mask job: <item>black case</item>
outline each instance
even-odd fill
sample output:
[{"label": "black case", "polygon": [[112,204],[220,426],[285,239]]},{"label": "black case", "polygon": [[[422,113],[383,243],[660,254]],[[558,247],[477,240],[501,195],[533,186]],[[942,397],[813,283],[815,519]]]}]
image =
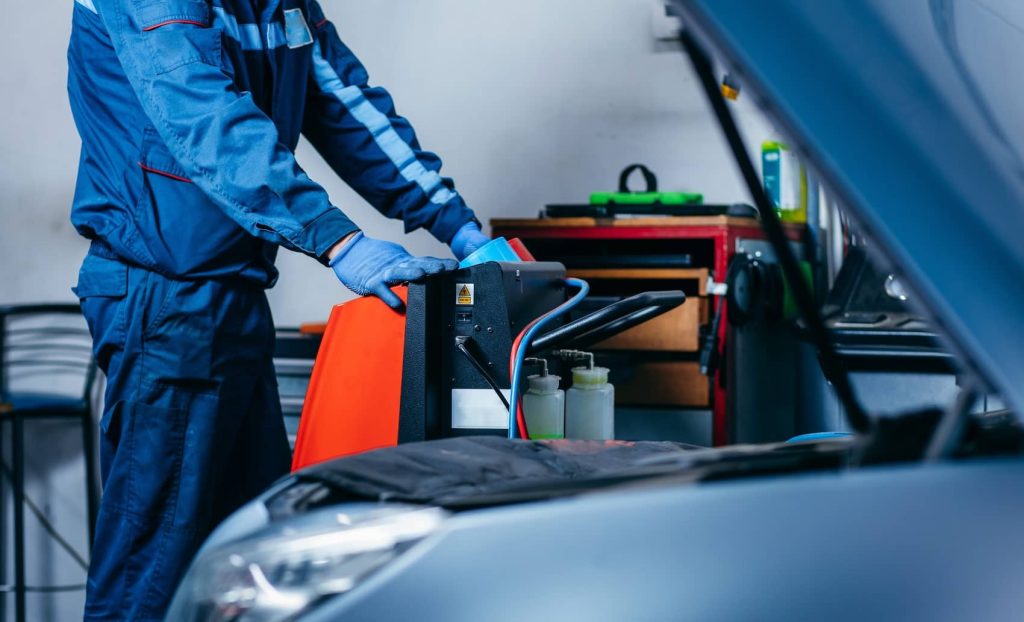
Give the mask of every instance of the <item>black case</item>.
[{"label": "black case", "polygon": [[[552,262],[504,263],[490,262],[409,286],[399,430],[399,443],[405,443],[468,435],[507,435],[507,430],[483,429],[452,429],[452,389],[490,389],[478,370],[455,348],[455,338],[462,335],[471,339],[467,346],[485,366],[503,389],[509,388],[509,358],[513,341],[527,324],[566,301],[564,265]],[[466,283],[473,286],[473,305],[459,304],[459,292]]]}]

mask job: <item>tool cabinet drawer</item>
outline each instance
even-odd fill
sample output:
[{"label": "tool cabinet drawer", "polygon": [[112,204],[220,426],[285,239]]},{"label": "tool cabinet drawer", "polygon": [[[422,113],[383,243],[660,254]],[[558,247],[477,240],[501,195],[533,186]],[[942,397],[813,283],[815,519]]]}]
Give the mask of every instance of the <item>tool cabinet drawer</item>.
[{"label": "tool cabinet drawer", "polygon": [[683,305],[651,320],[595,345],[594,349],[605,350],[624,350],[670,352],[697,352],[700,348],[700,328],[708,322],[708,313],[707,298],[689,298]]},{"label": "tool cabinet drawer", "polygon": [[619,371],[615,386],[617,404],[635,406],[674,406],[697,407],[707,406],[710,401],[709,379],[701,373],[697,362],[685,361],[659,361],[657,362],[638,362],[631,369]]}]

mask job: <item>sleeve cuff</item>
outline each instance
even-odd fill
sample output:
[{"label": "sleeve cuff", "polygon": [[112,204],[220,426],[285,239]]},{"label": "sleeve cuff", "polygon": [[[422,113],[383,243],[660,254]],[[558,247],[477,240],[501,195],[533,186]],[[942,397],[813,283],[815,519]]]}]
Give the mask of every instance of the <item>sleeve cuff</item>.
[{"label": "sleeve cuff", "polygon": [[297,237],[296,245],[315,257],[324,265],[328,265],[327,254],[332,248],[345,237],[359,229],[340,209],[332,207],[303,228]]},{"label": "sleeve cuff", "polygon": [[483,227],[472,210],[468,208],[462,200],[458,199],[447,204],[438,215],[434,223],[429,230],[434,237],[445,244],[450,245],[456,233],[469,222],[474,222]]}]

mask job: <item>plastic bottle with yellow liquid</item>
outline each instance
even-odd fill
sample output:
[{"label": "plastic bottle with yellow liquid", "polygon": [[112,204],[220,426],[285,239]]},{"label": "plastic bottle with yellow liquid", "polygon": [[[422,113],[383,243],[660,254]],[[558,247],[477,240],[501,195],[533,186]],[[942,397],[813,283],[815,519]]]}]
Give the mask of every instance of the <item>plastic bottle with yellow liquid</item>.
[{"label": "plastic bottle with yellow liquid", "polygon": [[572,369],[573,385],[566,393],[565,408],[565,437],[570,439],[585,440],[610,440],[615,438],[614,387],[608,383],[609,369],[593,366],[592,361],[590,365]]},{"label": "plastic bottle with yellow liquid", "polygon": [[806,223],[808,208],[808,183],[806,170],[792,151],[786,144],[778,141],[764,141],[762,145],[762,177],[765,190],[775,207],[777,213],[783,222],[796,223]]}]

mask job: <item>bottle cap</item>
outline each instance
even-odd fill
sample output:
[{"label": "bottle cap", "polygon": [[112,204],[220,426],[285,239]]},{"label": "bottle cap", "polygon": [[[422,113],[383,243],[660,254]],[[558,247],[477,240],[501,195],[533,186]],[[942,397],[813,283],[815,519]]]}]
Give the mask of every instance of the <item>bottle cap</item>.
[{"label": "bottle cap", "polygon": [[547,393],[557,391],[560,383],[560,376],[548,375],[545,376],[537,375],[528,376],[529,390],[540,393]]},{"label": "bottle cap", "polygon": [[596,388],[608,383],[609,368],[597,367],[590,369],[585,367],[572,368],[573,380],[573,385],[582,388]]}]

